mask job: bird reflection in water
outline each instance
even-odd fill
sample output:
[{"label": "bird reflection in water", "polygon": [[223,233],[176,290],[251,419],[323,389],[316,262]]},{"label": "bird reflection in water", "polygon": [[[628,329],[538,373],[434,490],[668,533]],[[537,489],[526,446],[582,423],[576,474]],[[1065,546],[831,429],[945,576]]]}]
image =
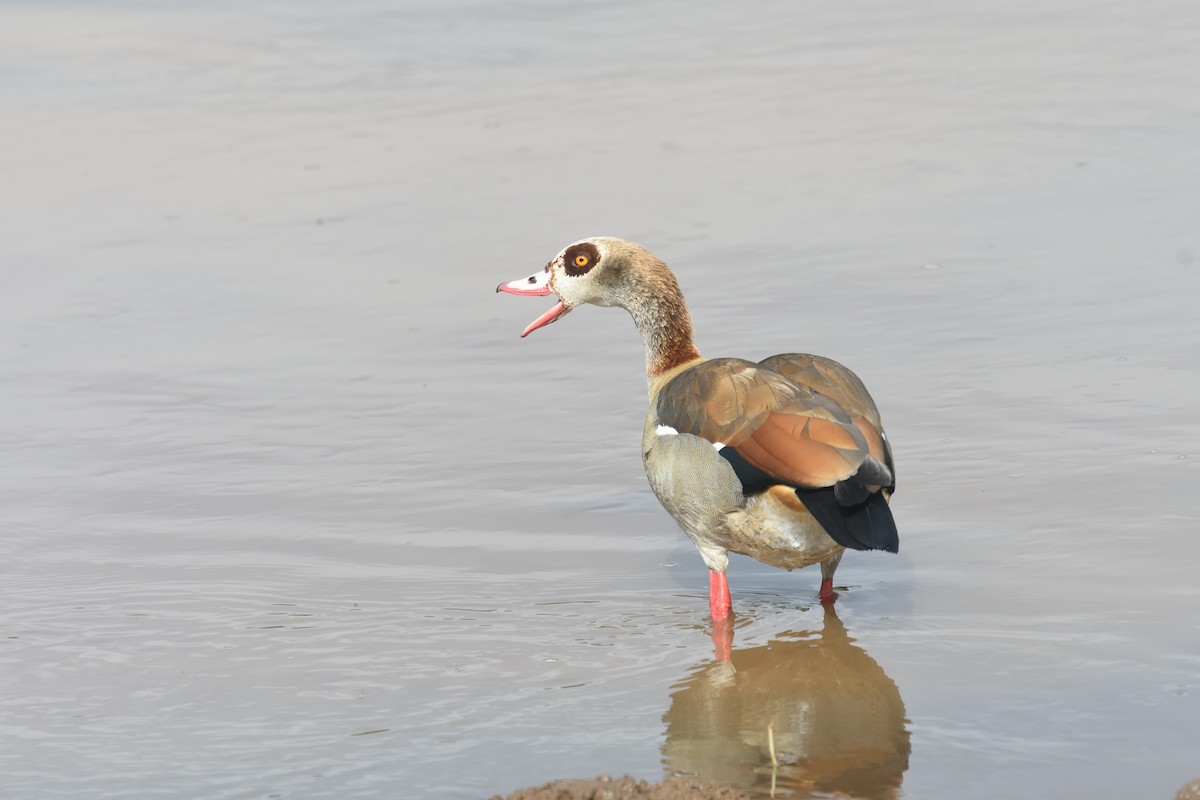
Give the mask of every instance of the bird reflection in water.
[{"label": "bird reflection in water", "polygon": [[[671,696],[671,704],[663,719],[667,729],[663,752],[668,773],[731,786],[745,791],[782,797],[847,796],[872,800],[897,797],[911,750],[903,703],[898,688],[878,664],[851,638],[830,603],[826,605],[822,630],[788,632],[762,646],[733,651],[731,620],[716,622],[713,637],[717,659],[696,669]],[[769,726],[778,766],[773,768]]]}]

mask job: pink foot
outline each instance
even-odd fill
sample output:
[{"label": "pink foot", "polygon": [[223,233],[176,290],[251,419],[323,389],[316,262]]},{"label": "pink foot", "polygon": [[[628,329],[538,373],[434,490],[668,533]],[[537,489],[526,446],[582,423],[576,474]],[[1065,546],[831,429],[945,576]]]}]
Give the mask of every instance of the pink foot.
[{"label": "pink foot", "polygon": [[833,589],[832,578],[827,578],[822,581],[819,594],[819,601],[822,603],[832,603],[837,599],[838,595]]},{"label": "pink foot", "polygon": [[710,571],[710,596],[709,600],[711,617],[714,621],[725,620],[733,610],[725,572]]}]

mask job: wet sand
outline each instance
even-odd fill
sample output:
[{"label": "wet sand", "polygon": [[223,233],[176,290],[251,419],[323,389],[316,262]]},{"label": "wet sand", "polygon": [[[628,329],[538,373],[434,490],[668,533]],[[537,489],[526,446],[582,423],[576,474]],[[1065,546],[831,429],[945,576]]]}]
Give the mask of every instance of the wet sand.
[{"label": "wet sand", "polygon": [[702,784],[675,778],[653,784],[626,776],[615,778],[603,776],[595,779],[579,779],[553,782],[537,787],[519,790],[501,798],[497,795],[493,800],[744,800],[746,795],[724,786]]},{"label": "wet sand", "polygon": [[[771,772],[762,732],[780,730],[782,796],[1065,798],[1168,797],[1200,770],[1200,541],[1194,495],[1200,472],[1200,324],[1198,12],[1190,3],[1020,3],[697,8],[688,4],[410,2],[154,4],[9,2],[0,13],[2,276],[0,514],[0,795],[13,798],[486,797],[558,779],[625,774],[648,782],[682,776],[760,793]],[[873,391],[896,449],[901,554],[848,554],[834,622],[816,603],[816,571],[782,572],[739,558],[729,570],[736,617],[730,663],[714,658],[702,562],[647,489],[637,453],[645,402],[641,345],[626,314],[588,307],[522,341],[516,334],[549,303],[493,294],[496,283],[530,274],[570,241],[599,233],[639,240],[673,265],[693,310],[699,347],[708,356],[817,352],[849,364]]]}]

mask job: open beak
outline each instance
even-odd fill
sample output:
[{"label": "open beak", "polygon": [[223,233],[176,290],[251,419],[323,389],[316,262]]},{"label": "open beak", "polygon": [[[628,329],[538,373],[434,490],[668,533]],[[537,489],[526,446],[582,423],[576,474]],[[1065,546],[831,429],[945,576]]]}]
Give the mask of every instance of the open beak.
[{"label": "open beak", "polygon": [[[549,283],[550,273],[547,268],[526,278],[499,284],[496,291],[519,295],[527,295],[546,296],[552,293]],[[521,334],[522,339],[533,331],[555,321],[569,311],[560,300],[550,309],[536,319],[525,328]]]}]

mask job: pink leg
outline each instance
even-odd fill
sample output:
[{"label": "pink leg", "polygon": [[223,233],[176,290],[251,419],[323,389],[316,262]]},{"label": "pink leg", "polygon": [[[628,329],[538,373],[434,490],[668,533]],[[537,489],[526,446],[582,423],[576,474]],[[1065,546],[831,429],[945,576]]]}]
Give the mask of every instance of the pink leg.
[{"label": "pink leg", "polygon": [[732,604],[725,572],[710,571],[710,612],[713,620],[722,620],[728,617],[732,610]]},{"label": "pink leg", "polygon": [[719,661],[730,661],[732,657],[732,647],[734,632],[732,619],[727,618],[722,620],[713,619],[711,637],[714,648],[714,656]]},{"label": "pink leg", "polygon": [[821,603],[831,603],[835,601],[837,597],[837,593],[833,589],[832,578],[826,578],[822,580],[819,595],[819,599]]}]

